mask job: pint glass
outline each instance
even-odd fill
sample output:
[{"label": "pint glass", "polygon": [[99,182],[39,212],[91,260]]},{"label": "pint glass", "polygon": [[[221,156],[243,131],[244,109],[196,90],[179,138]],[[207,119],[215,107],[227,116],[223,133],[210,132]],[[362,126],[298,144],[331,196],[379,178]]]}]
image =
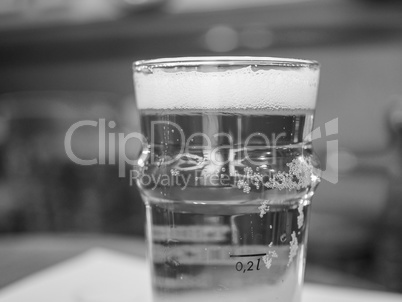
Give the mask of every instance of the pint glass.
[{"label": "pint glass", "polygon": [[313,61],[259,57],[194,57],[139,61],[134,64],[134,80],[136,101],[141,118],[143,149],[132,175],[136,180],[146,206],[147,235],[154,301],[246,301],[250,298],[253,302],[262,301],[293,302],[300,301],[304,270],[308,222],[311,199],[320,178],[318,163],[312,149],[310,132],[312,128],[319,76],[319,64]]}]

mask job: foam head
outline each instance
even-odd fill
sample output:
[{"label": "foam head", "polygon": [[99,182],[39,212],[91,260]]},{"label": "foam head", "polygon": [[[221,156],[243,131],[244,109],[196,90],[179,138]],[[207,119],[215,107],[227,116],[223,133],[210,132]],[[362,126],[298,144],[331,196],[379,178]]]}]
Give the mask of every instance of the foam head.
[{"label": "foam head", "polygon": [[218,64],[221,58],[194,58],[167,60],[142,61],[135,64],[134,80],[137,105],[139,109],[173,109],[177,110],[200,109],[224,110],[263,109],[273,110],[300,109],[315,109],[319,74],[319,68],[316,62],[309,61],[271,58],[226,57],[232,64]]}]

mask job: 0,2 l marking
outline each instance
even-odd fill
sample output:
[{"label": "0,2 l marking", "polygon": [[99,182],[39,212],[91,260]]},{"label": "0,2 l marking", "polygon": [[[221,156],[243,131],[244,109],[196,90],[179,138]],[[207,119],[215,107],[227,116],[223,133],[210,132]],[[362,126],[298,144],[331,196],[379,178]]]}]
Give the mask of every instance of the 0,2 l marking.
[{"label": "0,2 l marking", "polygon": [[[245,273],[248,272],[256,270],[260,270],[260,263],[261,259],[260,257],[265,255],[267,254],[248,254],[244,255],[230,255],[231,258],[235,258],[239,257],[242,258],[255,257],[259,257],[259,258],[255,260],[251,260],[244,264],[240,261],[236,262],[236,263],[235,267],[236,271]],[[255,262],[256,260],[256,264]],[[255,266],[255,270],[254,268]]]}]

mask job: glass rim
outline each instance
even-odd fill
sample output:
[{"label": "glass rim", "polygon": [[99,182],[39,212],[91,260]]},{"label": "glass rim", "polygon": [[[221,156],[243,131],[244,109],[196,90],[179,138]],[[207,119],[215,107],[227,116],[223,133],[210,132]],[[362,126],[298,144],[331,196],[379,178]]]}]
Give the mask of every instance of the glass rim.
[{"label": "glass rim", "polygon": [[251,65],[273,67],[296,68],[308,68],[317,69],[321,66],[317,61],[311,60],[289,58],[254,56],[194,56],[190,57],[181,57],[161,58],[145,60],[138,60],[133,63],[133,70],[140,72],[144,69],[163,68],[186,67],[211,66],[247,66]]}]

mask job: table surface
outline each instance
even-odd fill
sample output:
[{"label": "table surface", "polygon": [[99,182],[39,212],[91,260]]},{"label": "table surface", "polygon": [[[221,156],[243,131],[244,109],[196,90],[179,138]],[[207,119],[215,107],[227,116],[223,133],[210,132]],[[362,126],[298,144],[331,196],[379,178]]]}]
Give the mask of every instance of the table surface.
[{"label": "table surface", "polygon": [[[130,255],[145,258],[145,243],[143,239],[139,238],[124,236],[113,236],[65,234],[55,234],[53,235],[30,235],[8,236],[0,237],[0,289],[25,277],[66,260],[70,259],[90,249],[98,247],[124,253]],[[377,285],[360,279],[318,266],[307,265],[306,272],[306,282],[345,287],[376,290],[383,290]]]},{"label": "table surface", "polygon": [[[1,290],[0,295],[0,302],[43,301],[74,302],[123,302],[134,301],[151,302],[150,274],[144,258],[133,255],[129,255],[103,248],[94,248],[75,257],[34,274]],[[398,302],[402,301],[402,295],[363,290],[351,289],[307,283],[303,289],[301,302],[319,302],[323,301],[330,302]],[[269,290],[256,287],[236,288],[230,291],[211,292],[211,297],[205,292],[193,292],[177,298],[183,301],[204,302],[211,299],[215,301],[217,293],[220,301],[243,302],[250,299],[260,301],[261,295],[265,298],[269,296]]]}]

